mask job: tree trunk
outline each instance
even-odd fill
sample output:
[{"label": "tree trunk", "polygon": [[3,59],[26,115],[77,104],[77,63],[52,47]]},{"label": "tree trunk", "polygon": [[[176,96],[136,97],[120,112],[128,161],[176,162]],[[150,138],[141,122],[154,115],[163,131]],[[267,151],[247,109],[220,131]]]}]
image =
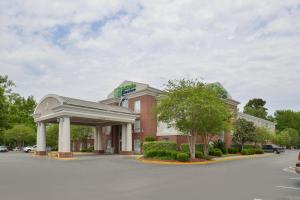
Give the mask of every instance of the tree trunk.
[{"label": "tree trunk", "polygon": [[191,136],[188,136],[188,146],[189,144],[190,157],[191,159],[195,159],[195,144],[196,138],[194,134],[192,132]]},{"label": "tree trunk", "polygon": [[205,135],[203,138],[204,146],[204,150],[203,148],[204,152],[203,150],[204,156],[208,156],[209,154],[208,140],[207,139]]}]

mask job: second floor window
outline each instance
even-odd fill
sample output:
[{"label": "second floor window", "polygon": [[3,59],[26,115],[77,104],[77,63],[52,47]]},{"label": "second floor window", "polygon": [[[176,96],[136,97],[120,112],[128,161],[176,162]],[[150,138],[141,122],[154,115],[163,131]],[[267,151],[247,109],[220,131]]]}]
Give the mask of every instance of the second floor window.
[{"label": "second floor window", "polygon": [[141,104],[140,100],[136,101],[134,103],[134,112],[136,113],[140,113],[140,110]]}]

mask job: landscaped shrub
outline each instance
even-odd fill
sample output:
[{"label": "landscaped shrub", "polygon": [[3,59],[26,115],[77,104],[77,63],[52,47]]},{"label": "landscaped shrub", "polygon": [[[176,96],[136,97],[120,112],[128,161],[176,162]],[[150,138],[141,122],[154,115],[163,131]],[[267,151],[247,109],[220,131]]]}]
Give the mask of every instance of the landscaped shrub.
[{"label": "landscaped shrub", "polygon": [[203,152],[199,151],[196,151],[195,156],[196,158],[200,158],[203,159],[204,157],[204,156]]},{"label": "landscaped shrub", "polygon": [[144,157],[149,158],[153,158],[157,156],[157,151],[155,150],[149,150],[151,151],[144,152]]},{"label": "landscaped shrub", "polygon": [[261,149],[255,149],[255,153],[258,154],[264,154],[264,151]]},{"label": "landscaped shrub", "polygon": [[258,145],[248,144],[244,144],[243,149],[258,149],[262,147]]},{"label": "landscaped shrub", "polygon": [[263,151],[260,149],[255,149],[251,148],[253,149],[243,149],[241,152],[242,155],[248,155],[259,154],[263,154]]},{"label": "landscaped shrub", "polygon": [[146,136],[144,139],[145,142],[148,142],[155,141],[155,138],[151,136]]},{"label": "landscaped shrub", "polygon": [[87,152],[93,152],[94,151],[94,147],[88,147],[87,150]]},{"label": "landscaped shrub", "polygon": [[176,144],[175,142],[163,141],[154,141],[150,142],[145,142],[143,143],[144,153],[148,152],[149,151],[176,151]]},{"label": "landscaped shrub", "polygon": [[223,153],[222,152],[220,149],[216,148],[213,148],[209,150],[209,155],[214,156],[221,157]]},{"label": "landscaped shrub", "polygon": [[227,153],[227,149],[225,148],[225,144],[222,140],[218,139],[219,140],[214,141],[212,146],[214,147],[212,148],[217,148],[221,150],[223,154],[226,154]]},{"label": "landscaped shrub", "polygon": [[[191,152],[189,150],[189,145],[186,143],[183,144],[182,143],[180,147],[181,151],[185,152],[189,152],[187,153]],[[195,147],[196,151],[200,151],[203,152],[203,148],[204,150],[203,145],[204,144],[195,144]]]},{"label": "landscaped shrub", "polygon": [[155,158],[163,160],[176,160],[177,158],[177,152],[175,151],[155,150],[150,150],[152,151],[148,151],[144,153],[144,157],[149,158]]},{"label": "landscaped shrub", "polygon": [[177,160],[181,162],[187,162],[189,159],[189,155],[186,153],[179,153],[181,152],[177,153]]},{"label": "landscaped shrub", "polygon": [[237,154],[239,151],[239,149],[237,148],[228,148],[228,153],[231,154]]}]

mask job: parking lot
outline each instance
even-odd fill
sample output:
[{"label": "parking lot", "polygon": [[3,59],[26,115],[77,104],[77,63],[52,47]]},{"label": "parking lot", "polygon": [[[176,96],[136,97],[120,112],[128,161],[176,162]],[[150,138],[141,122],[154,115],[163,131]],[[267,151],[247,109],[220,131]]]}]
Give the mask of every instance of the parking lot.
[{"label": "parking lot", "polygon": [[36,157],[20,152],[0,153],[0,195],[2,200],[14,200],[18,199],[31,200],[70,199],[74,200],[115,199],[197,199],[214,200],[218,199],[239,200],[253,199],[272,200],[300,200],[300,175],[294,173],[292,168],[296,162],[298,151],[288,151],[283,154],[260,158],[231,161],[207,165],[197,165],[185,166],[144,164],[140,163],[133,158],[115,155],[101,156],[82,156],[77,160],[65,161],[52,159],[44,157]]}]

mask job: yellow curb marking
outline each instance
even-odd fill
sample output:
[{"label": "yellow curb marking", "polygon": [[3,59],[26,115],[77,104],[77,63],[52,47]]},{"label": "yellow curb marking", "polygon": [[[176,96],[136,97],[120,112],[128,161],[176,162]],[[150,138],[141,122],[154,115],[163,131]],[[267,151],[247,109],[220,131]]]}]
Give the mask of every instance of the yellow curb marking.
[{"label": "yellow curb marking", "polygon": [[142,157],[144,156],[137,157],[139,158],[135,159],[142,163],[158,164],[167,165],[203,165],[217,163],[226,161],[237,160],[254,158],[265,157],[270,156],[275,154],[263,154],[261,155],[251,155],[245,156],[227,157],[215,160],[198,162],[173,162],[165,161],[151,160],[147,160]]}]

